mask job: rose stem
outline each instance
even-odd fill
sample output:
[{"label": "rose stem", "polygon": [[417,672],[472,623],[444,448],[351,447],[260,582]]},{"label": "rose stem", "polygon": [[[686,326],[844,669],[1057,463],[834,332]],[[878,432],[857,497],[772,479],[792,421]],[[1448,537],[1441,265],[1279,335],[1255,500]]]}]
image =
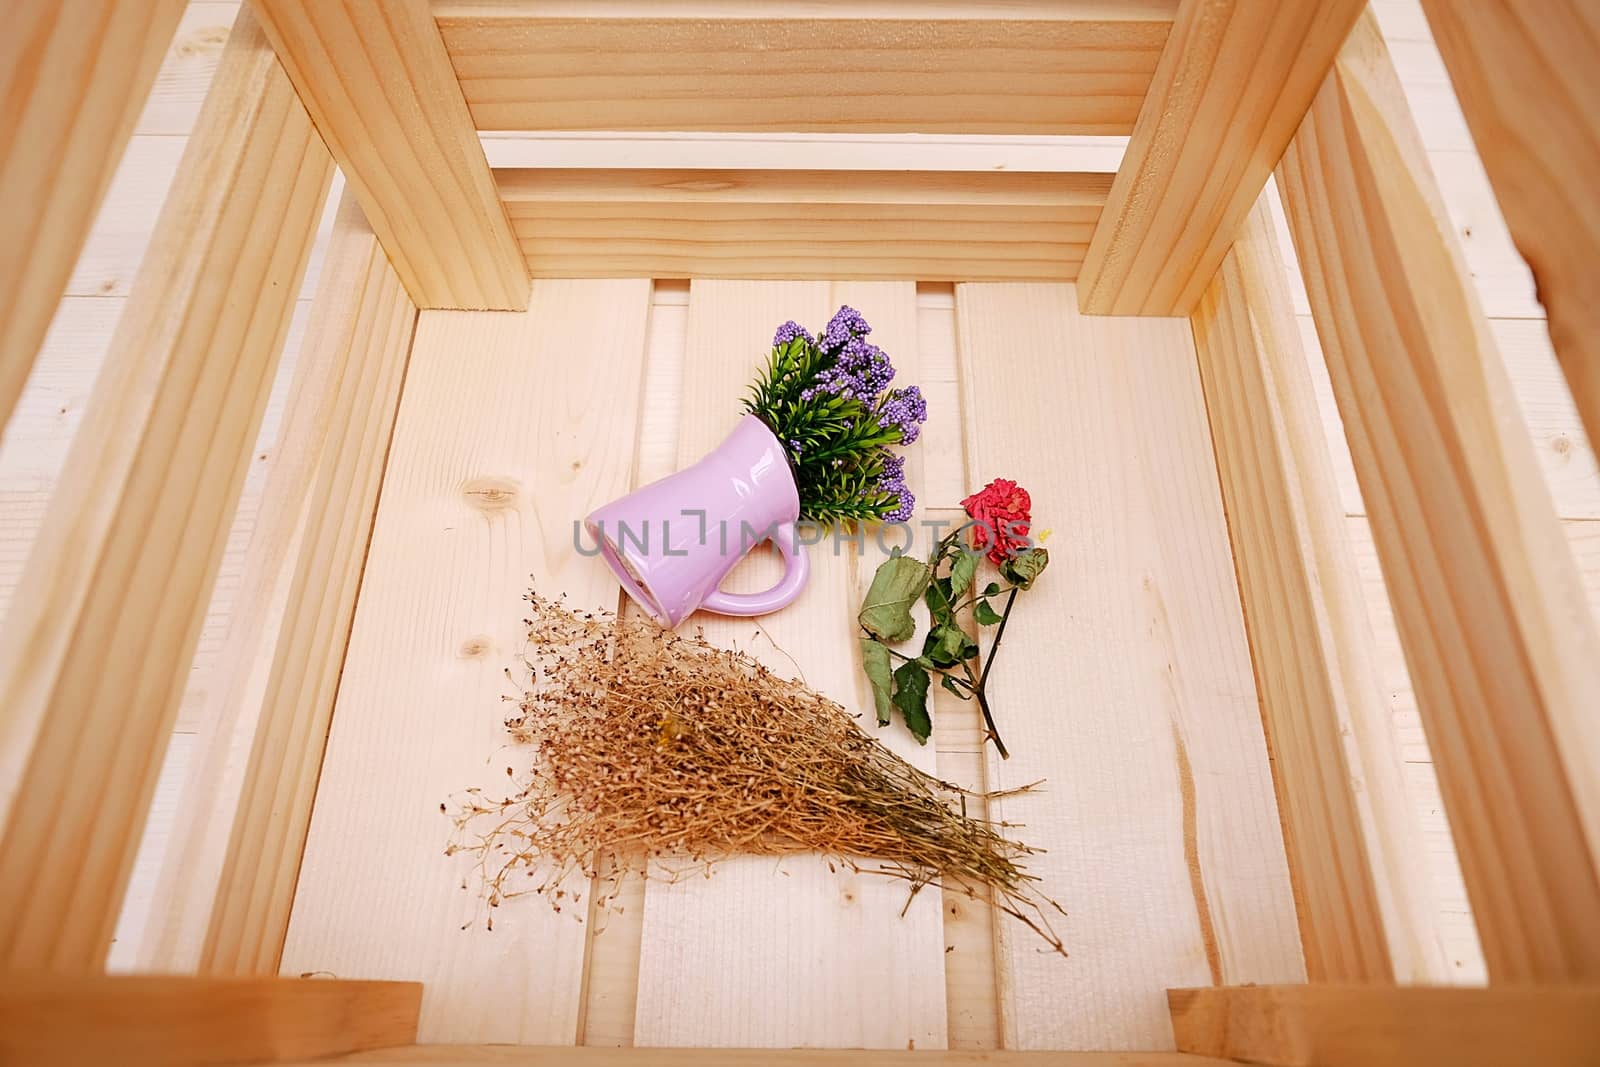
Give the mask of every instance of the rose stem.
[{"label": "rose stem", "polygon": [[976,688],[974,692],[985,722],[989,738],[992,740],[998,753],[1002,759],[1009,759],[1009,754],[997,730],[984,693],[981,688]]},{"label": "rose stem", "polygon": [[1005,631],[1018,589],[1014,585],[1010,590],[995,637],[985,661],[977,682],[975,692],[989,732],[1002,759],[1008,759],[1009,755],[996,729],[987,703],[985,688],[988,676]]}]

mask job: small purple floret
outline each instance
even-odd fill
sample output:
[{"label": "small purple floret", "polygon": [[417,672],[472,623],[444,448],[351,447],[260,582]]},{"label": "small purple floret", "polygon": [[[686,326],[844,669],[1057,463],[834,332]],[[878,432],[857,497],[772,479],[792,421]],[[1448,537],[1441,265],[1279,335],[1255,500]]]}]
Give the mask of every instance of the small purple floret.
[{"label": "small purple floret", "polygon": [[831,351],[845,346],[852,338],[865,336],[871,332],[871,328],[859,312],[844,304],[829,322],[818,342],[824,350]]},{"label": "small purple floret", "polygon": [[833,365],[816,378],[817,385],[806,391],[812,395],[802,394],[801,399],[808,400],[817,394],[811,390],[823,391],[847,398],[858,398],[864,406],[871,407],[895,375],[895,369],[888,357],[879,347],[858,338],[851,338],[837,354]]},{"label": "small purple floret", "polygon": [[906,485],[904,474],[906,459],[885,450],[881,455],[883,466],[877,484],[877,491],[896,497],[898,505],[894,510],[884,515],[882,521],[890,523],[907,521],[912,514],[915,498]]},{"label": "small purple floret", "polygon": [[813,339],[807,331],[795,322],[791,320],[779,327],[774,336],[773,347],[780,347],[797,338],[803,338],[808,344],[813,343]]},{"label": "small purple floret", "polygon": [[899,523],[908,521],[913,513],[915,498],[909,491],[901,494],[899,506],[895,510],[888,513],[884,516],[882,521],[886,523]]},{"label": "small purple floret", "polygon": [[900,431],[902,444],[912,444],[920,435],[920,428],[927,416],[927,406],[918,386],[892,391],[883,405],[880,414],[879,423],[884,429],[895,428]]}]

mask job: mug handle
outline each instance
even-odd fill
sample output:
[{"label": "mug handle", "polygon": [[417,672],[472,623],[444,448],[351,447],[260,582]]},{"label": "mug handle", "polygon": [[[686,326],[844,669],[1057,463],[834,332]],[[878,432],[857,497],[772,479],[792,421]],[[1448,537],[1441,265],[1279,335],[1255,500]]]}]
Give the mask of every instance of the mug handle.
[{"label": "mug handle", "polygon": [[772,542],[786,561],[785,573],[776,585],[765,591],[757,593],[737,594],[714,590],[704,598],[700,607],[720,614],[736,616],[756,616],[776,611],[788,605],[798,596],[809,578],[809,562],[803,546],[799,543],[794,523],[784,523],[776,528]]}]

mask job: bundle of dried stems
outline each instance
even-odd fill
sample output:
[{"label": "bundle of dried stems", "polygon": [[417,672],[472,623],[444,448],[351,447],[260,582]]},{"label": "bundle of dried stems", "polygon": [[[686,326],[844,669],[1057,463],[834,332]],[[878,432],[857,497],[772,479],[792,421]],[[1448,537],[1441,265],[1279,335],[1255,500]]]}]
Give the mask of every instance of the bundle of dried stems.
[{"label": "bundle of dried stems", "polygon": [[446,808],[458,827],[449,852],[475,854],[489,906],[528,892],[544,893],[556,907],[576,902],[574,875],[597,878],[601,854],[625,860],[607,875],[612,897],[619,878],[637,875],[666,876],[733,854],[825,853],[860,871],[905,879],[912,895],[929,885],[947,885],[984,897],[1064,952],[1048,916],[1061,911],[1021,864],[1035,850],[1005,835],[1005,826],[967,815],[968,792],[922,772],[861,731],[848,711],[798,682],[784,679],[748,657],[634,618],[574,611],[561,602],[530,593],[525,683],[507,725],[518,752],[532,755],[523,774],[507,766],[513,787],[498,800],[477,787]]}]

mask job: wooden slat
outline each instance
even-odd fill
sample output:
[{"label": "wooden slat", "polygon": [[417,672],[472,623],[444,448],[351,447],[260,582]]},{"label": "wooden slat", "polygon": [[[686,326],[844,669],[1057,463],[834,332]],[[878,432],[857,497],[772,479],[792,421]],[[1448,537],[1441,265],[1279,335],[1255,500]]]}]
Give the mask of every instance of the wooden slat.
[{"label": "wooden slat", "polygon": [[187,137],[194,125],[242,0],[188,0],[169,47],[134,129],[135,137],[153,135]]},{"label": "wooden slat", "polygon": [[1488,989],[1308,985],[1298,986],[1173,989],[1169,998],[1180,1050],[1275,1067],[1503,1067],[1508,1064],[1538,1064],[1542,1067],[1588,1067],[1600,1048],[1600,989],[1568,987],[1499,987]]},{"label": "wooden slat", "polygon": [[1181,0],[1167,44],[1081,271],[1079,295],[1081,309],[1090,314],[1188,315],[1205,289],[1301,119],[1365,0]]},{"label": "wooden slat", "polygon": [[0,202],[8,206],[0,214],[0,428],[4,427],[16,403],[185,4],[178,0],[20,0],[7,8],[5,32],[0,37]]},{"label": "wooden slat", "polygon": [[422,986],[411,982],[332,981],[267,978],[219,980],[172,976],[67,976],[11,972],[0,977],[0,1062],[91,1067],[112,1063],[129,1067],[205,1067],[300,1060],[405,1044],[414,1041]]},{"label": "wooden slat", "polygon": [[[27,387],[0,444],[0,618],[4,617],[44,517],[50,497],[84,413],[96,375],[110,345],[127,298],[68,298],[64,299]],[[280,359],[280,368],[266,406],[251,463],[240,496],[190,670],[190,680],[174,727],[177,732],[195,731],[215,659],[223,643],[275,442],[288,381],[283,368],[293,366],[309,317],[310,299],[297,300]]]},{"label": "wooden slat", "polygon": [[[641,879],[631,878],[617,884],[607,881],[608,903],[604,909],[596,908],[587,923],[588,939],[578,1044],[624,1048],[634,1044],[646,888]],[[677,469],[678,416],[682,390],[688,311],[688,283],[656,283],[652,286],[636,453],[631,485],[637,488],[669,475]],[[634,602],[622,596],[621,613],[640,620],[646,617]],[[602,879],[616,872],[615,854],[603,857]]]},{"label": "wooden slat", "polygon": [[438,805],[469,787],[497,788],[506,767],[530,756],[505,747],[506,673],[524,649],[525,594],[530,576],[546,595],[564,591],[575,604],[615,607],[619,589],[602,561],[577,554],[572,523],[626,490],[634,458],[649,282],[540,282],[526,313],[425,312],[420,316],[328,742],[282,961],[282,971],[421,978],[429,988],[420,1026],[423,1040],[571,1043],[577,1034],[586,926],[572,907],[559,915],[537,897],[496,909],[491,933],[470,857],[443,855],[452,827]]},{"label": "wooden slat", "polygon": [[1172,984],[1301,980],[1303,971],[1290,884],[1189,324],[1180,320],[1113,320],[1081,316],[1073,289],[1065,286],[965,285],[956,287],[968,465],[975,484],[1000,475],[1016,479],[1032,493],[1036,529],[1054,529],[1051,568],[1020,601],[989,687],[1012,759],[989,762],[989,788],[1005,789],[1044,779],[1043,790],[991,802],[991,816],[1023,825],[1022,838],[1049,851],[1028,863],[1070,914],[1058,923],[1070,958],[1042,952],[1030,932],[1009,921],[999,931],[1005,1047],[1163,1047],[1171,1041],[1164,994]]},{"label": "wooden slat", "polygon": [[416,306],[427,308],[524,309],[528,300],[527,274],[495,192],[494,182],[426,0],[369,0],[332,4],[314,0],[258,0],[255,7],[289,75]]},{"label": "wooden slat", "polygon": [[[484,144],[493,167],[551,167],[565,169],[670,169],[690,165],[721,170],[793,169],[797,164],[816,170],[906,170],[955,173],[975,182],[983,171],[1112,173],[1123,153],[1117,138],[1095,139],[1096,143],[1080,146],[1081,139],[997,138],[833,138],[820,135],[771,135],[757,139],[748,135],[618,136],[573,134],[494,138]],[[68,295],[125,295],[184,145],[178,137],[134,137],[104,200],[104,206],[68,286]],[[314,249],[308,276],[317,276],[320,246]],[[331,228],[331,213],[323,221]]]},{"label": "wooden slat", "polygon": [[[1357,556],[1371,619],[1379,646],[1385,689],[1389,694],[1406,761],[1415,763],[1431,761],[1409,676],[1369,525],[1363,515],[1348,518],[1348,538]],[[1567,543],[1578,569],[1578,578],[1592,613],[1600,619],[1600,520],[1563,520],[1562,525]]]},{"label": "wooden slat", "polygon": [[1465,4],[1425,0],[1428,20],[1516,245],[1534,271],[1539,300],[1547,308],[1551,337],[1591,440],[1600,440],[1600,280],[1593,267],[1600,254],[1600,202],[1588,177],[1600,171],[1600,77],[1596,76],[1594,57],[1600,53],[1600,7],[1582,0],[1559,0],[1532,5],[1503,0]]},{"label": "wooden slat", "polygon": [[258,27],[244,14],[237,26],[122,320],[0,638],[0,826],[0,961],[11,967],[96,968],[103,962],[219,561],[331,174],[331,162]]},{"label": "wooden slat", "polygon": [[135,860],[124,895],[104,969],[108,974],[151,973],[181,973],[185,972],[146,971],[138,966],[138,953],[141,941],[153,918],[158,915],[156,884],[165,846],[179,817],[182,790],[186,773],[193,760],[196,734],[175,729],[169,740],[153,796],[145,819]]},{"label": "wooden slat", "polygon": [[1296,887],[1307,974],[1312,981],[1376,982],[1442,980],[1447,977],[1417,825],[1406,796],[1397,743],[1380,680],[1313,389],[1293,316],[1269,213],[1263,202],[1252,212],[1191,319],[1269,744],[1276,757],[1276,781]]},{"label": "wooden slat", "polygon": [[277,970],[350,629],[356,603],[417,312],[368,227],[348,239],[362,243],[372,258],[365,276],[351,362],[334,396],[332,422],[345,436],[324,439],[314,485],[310,491],[278,647],[271,666],[201,964],[205,973],[273,973]]},{"label": "wooden slat", "polygon": [[[1489,319],[1489,329],[1510,378],[1521,421],[1532,437],[1541,472],[1559,515],[1564,519],[1600,519],[1600,469],[1552,347],[1543,320]],[[1347,514],[1363,516],[1366,512],[1338,414],[1337,404],[1323,361],[1314,321],[1308,312],[1297,317],[1302,340],[1311,363],[1342,500]],[[1289,240],[1286,227],[1281,240]]]},{"label": "wooden slat", "polygon": [[[1363,515],[1346,518],[1349,542],[1358,564],[1383,681],[1401,743],[1412,806],[1423,825],[1424,849],[1439,908],[1438,927],[1444,938],[1453,981],[1481,985],[1487,981],[1486,968],[1433,764],[1417,710],[1417,703],[1368,522]],[[1600,616],[1600,520],[1566,520],[1563,525],[1591,611]]]},{"label": "wooden slat", "polygon": [[839,279],[1069,279],[1074,277],[1111,181],[1107,175],[783,170],[516,170],[496,172],[512,226],[535,275]]},{"label": "wooden slat", "polygon": [[1466,261],[1488,315],[1509,318],[1545,319],[1545,311],[1538,301],[1535,280],[1506,226],[1491,184],[1475,151],[1429,153],[1430,165],[1438,171],[1438,181]]},{"label": "wooden slat", "polygon": [[[952,1049],[987,1050],[1000,1048],[1003,1039],[994,910],[988,897],[970,897],[962,890],[948,887],[941,892],[944,923],[947,1044]],[[964,720],[968,751],[950,752],[939,740],[939,777],[977,791],[986,788],[980,774],[985,754],[972,751],[985,739],[980,712],[963,701],[941,700],[936,712],[947,726]],[[988,818],[987,802],[968,799],[968,811],[974,818]]]},{"label": "wooden slat", "polygon": [[997,7],[938,0],[802,3],[784,0],[755,3],[697,0],[485,4],[476,0],[451,0],[433,5],[445,43],[479,130],[654,130],[958,132],[1045,134],[1125,134],[1131,130],[1172,20],[1172,0],[1110,4],[1097,0],[1016,0]]},{"label": "wooden slat", "polygon": [[[101,209],[68,283],[66,297],[128,296],[187,144],[187,137],[133,136],[103,200]],[[305,276],[317,277],[323,241],[313,247]],[[331,231],[332,211],[324,214],[322,234]],[[336,172],[332,187],[340,188],[344,181]]]},{"label": "wooden slat", "polygon": [[[919,478],[917,523],[943,522],[948,532],[969,519],[957,503],[979,486],[967,474],[957,351],[957,330],[953,288],[919,287],[918,336],[919,383],[928,402],[928,420],[915,447]],[[942,891],[946,1007],[948,1046],[953,1049],[998,1049],[1002,1042],[996,942],[996,916],[987,899],[975,899],[954,886]],[[986,766],[990,749],[980,711],[975,702],[944,698],[942,690],[933,710],[938,777],[979,793],[987,788]],[[986,801],[969,797],[966,810],[976,818],[988,817]]]},{"label": "wooden slat", "polygon": [[508,1067],[738,1067],[755,1062],[770,1063],[778,1067],[1234,1067],[1233,1061],[1169,1052],[969,1052],[934,1050],[721,1049],[717,1048],[664,1049],[545,1048],[498,1046],[424,1046],[353,1054],[317,1063],[361,1065],[368,1067],[475,1067],[479,1065],[504,1065]]},{"label": "wooden slat", "polygon": [[[139,957],[148,970],[275,974],[306,822],[365,552],[416,313],[350,193],[346,193],[314,307],[309,343],[296,366],[286,419],[244,569],[238,610],[214,671],[218,679],[201,719],[205,738],[186,785],[182,820],[169,847],[156,898],[164,902]],[[258,909],[248,908],[252,889],[263,895]]]},{"label": "wooden slat", "polygon": [[1470,908],[1444,806],[1439,794],[1435,767],[1430,763],[1406,763],[1403,768],[1415,817],[1421,824],[1425,862],[1430,871],[1438,904],[1437,923],[1451,970],[1451,983],[1471,986],[1482,986],[1489,982],[1481,948]]},{"label": "wooden slat", "polygon": [[487,133],[480,137],[492,168],[641,169],[796,170],[885,170],[969,172],[989,171],[1114,174],[1123,154],[1127,137],[1039,137],[992,135],[741,133],[657,133],[655,132]]},{"label": "wooden slat", "polygon": [[[1545,313],[1536,300],[1532,275],[1510,238],[1487,176],[1475,152],[1469,150],[1429,151],[1428,157],[1486,314],[1493,319],[1537,320],[1542,327]],[[1297,313],[1309,315],[1309,305],[1299,278],[1298,265],[1291,255],[1285,260],[1293,271],[1291,282]],[[1418,108],[1417,92],[1406,84],[1407,100],[1419,123],[1427,121]],[[1447,80],[1442,91],[1449,93]],[[1282,231],[1287,241],[1286,224]]]},{"label": "wooden slat", "polygon": [[[907,885],[884,877],[831,868],[822,856],[736,857],[719,861],[710,877],[647,885],[634,1042],[639,1045],[739,1047],[843,1046],[932,1049],[946,1041],[942,924],[938,894],[921,893],[907,906]],[[791,317],[816,329],[843,303],[859,309],[875,329],[871,338],[895,360],[898,384],[918,382],[915,286],[910,282],[869,284],[698,282],[691,284],[687,343],[678,419],[677,467],[691,464],[716,445],[739,419],[737,398],[760,366],[776,326]],[[804,594],[787,609],[755,622],[697,614],[688,626],[703,626],[708,640],[745,649],[776,671],[795,676],[852,709],[871,708],[850,622],[880,557],[870,536],[866,552],[827,541],[811,548],[812,576]],[[729,590],[750,591],[771,586],[781,567],[764,552],[729,577]],[[922,768],[932,771],[936,752],[896,726],[874,736]],[[912,446],[907,478],[917,479],[917,445]]]},{"label": "wooden slat", "polygon": [[1600,977],[1600,735],[1593,704],[1600,689],[1600,641],[1499,359],[1452,237],[1380,34],[1370,15],[1359,22],[1277,172],[1280,186],[1451,822],[1492,981],[1566,981]]}]

